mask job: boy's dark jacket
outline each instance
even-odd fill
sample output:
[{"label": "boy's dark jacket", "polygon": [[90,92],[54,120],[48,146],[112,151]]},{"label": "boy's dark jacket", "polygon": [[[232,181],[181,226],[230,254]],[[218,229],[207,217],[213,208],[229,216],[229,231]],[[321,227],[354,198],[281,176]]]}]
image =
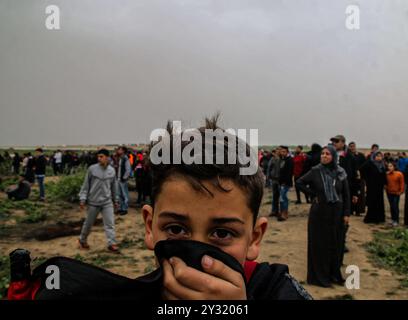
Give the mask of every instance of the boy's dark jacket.
[{"label": "boy's dark jacket", "polygon": [[[161,268],[139,278],[132,279],[118,275],[108,271],[73,259],[62,257],[55,257],[48,260],[39,266],[30,275],[29,257],[18,256],[14,252],[10,254],[11,260],[11,281],[8,292],[8,300],[34,299],[39,300],[59,300],[63,299],[88,300],[124,300],[157,301],[161,300],[162,270]],[[240,272],[246,280],[247,300],[308,300],[313,299],[295,279],[290,276],[287,265],[250,262],[246,262],[244,270],[234,258],[214,247],[200,242],[179,240],[160,241],[155,249],[156,256],[160,259],[177,255],[190,266],[199,269],[198,262],[204,254],[208,254],[215,258],[220,260],[233,269]],[[58,266],[60,283],[58,290],[46,288],[47,277],[50,277],[50,272],[46,272],[47,266]]]}]

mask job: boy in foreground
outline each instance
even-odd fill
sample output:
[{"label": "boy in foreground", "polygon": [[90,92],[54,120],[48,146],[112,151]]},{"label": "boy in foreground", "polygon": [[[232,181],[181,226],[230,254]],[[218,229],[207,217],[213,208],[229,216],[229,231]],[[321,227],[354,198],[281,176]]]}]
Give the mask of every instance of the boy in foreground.
[{"label": "boy in foreground", "polygon": [[[243,267],[248,281],[256,273],[258,265],[254,260],[258,257],[262,238],[267,228],[267,218],[258,216],[263,194],[264,179],[259,167],[255,175],[240,175],[240,164],[184,164],[182,159],[182,164],[151,164],[153,179],[153,204],[144,206],[142,210],[145,223],[145,244],[151,251],[159,241],[168,239],[179,240],[194,240],[215,246],[235,258]],[[201,261],[203,272],[190,267],[178,257],[162,260],[163,278],[162,298],[170,300],[181,299],[248,299],[245,280],[239,272],[233,270],[221,262],[205,254]],[[274,296],[286,299],[306,299],[311,298],[302,287],[285,271],[280,276],[276,273],[281,279],[277,283]],[[206,127],[198,128],[204,140],[204,133],[206,129],[218,130],[215,118],[206,122]],[[272,275],[274,268],[261,269]],[[224,143],[225,160],[227,156],[227,143]],[[182,153],[185,145],[181,144]],[[173,131],[168,126],[168,132]]]},{"label": "boy in foreground", "polygon": [[[137,279],[129,279],[68,258],[52,258],[34,270],[35,279],[40,277],[51,263],[61,268],[61,288],[65,290],[53,291],[45,289],[43,284],[37,282],[37,291],[28,291],[30,296],[39,299],[125,299],[154,301],[162,299],[167,300],[227,300],[249,299],[254,300],[307,300],[312,298],[289,273],[287,265],[254,262],[259,255],[261,241],[267,227],[267,219],[258,215],[263,195],[264,181],[260,168],[253,175],[241,175],[240,170],[243,166],[239,162],[234,164],[215,164],[215,152],[213,164],[172,164],[151,164],[153,178],[152,205],[145,205],[142,210],[143,218],[145,222],[145,241],[147,248],[155,251],[158,269]],[[206,126],[198,129],[203,138],[206,129],[217,129],[216,118],[206,121]],[[224,156],[228,155],[227,144],[224,138]],[[182,142],[181,149],[185,148],[188,142]],[[244,152],[249,152],[249,147],[246,143]],[[8,297],[15,297],[12,290]],[[168,142],[173,145],[173,136]],[[172,132],[172,128],[168,127],[168,133]],[[216,145],[211,141],[211,148]]]}]

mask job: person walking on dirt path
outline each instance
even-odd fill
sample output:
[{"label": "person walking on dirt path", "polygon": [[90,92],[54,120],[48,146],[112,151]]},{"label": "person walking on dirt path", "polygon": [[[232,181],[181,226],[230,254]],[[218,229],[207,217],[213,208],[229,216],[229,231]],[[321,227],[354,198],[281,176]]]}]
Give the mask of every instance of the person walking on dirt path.
[{"label": "person walking on dirt path", "polygon": [[80,202],[80,209],[83,210],[86,203],[88,206],[86,218],[84,222],[78,242],[80,249],[89,249],[87,238],[96,219],[98,214],[101,213],[109,250],[118,254],[119,250],[115,237],[114,212],[114,205],[117,209],[119,200],[117,181],[115,171],[113,167],[109,165],[109,150],[102,149],[97,152],[98,163],[90,166],[87,171],[82,187],[79,194]]},{"label": "person walking on dirt path", "polygon": [[119,211],[118,211],[120,215],[126,215],[128,212],[129,195],[128,186],[128,180],[131,175],[131,167],[129,159],[127,155],[127,148],[123,146],[120,146],[117,151],[117,155],[119,156],[118,171],[117,177],[118,181],[120,203],[119,207]]}]

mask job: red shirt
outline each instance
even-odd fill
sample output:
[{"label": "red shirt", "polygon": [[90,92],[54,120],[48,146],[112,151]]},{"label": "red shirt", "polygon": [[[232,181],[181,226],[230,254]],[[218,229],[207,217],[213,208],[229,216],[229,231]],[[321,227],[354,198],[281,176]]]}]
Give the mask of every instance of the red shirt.
[{"label": "red shirt", "polygon": [[293,157],[294,167],[293,174],[295,178],[297,178],[301,176],[303,172],[305,161],[307,160],[307,156],[303,153],[299,153],[301,154],[296,155]]}]

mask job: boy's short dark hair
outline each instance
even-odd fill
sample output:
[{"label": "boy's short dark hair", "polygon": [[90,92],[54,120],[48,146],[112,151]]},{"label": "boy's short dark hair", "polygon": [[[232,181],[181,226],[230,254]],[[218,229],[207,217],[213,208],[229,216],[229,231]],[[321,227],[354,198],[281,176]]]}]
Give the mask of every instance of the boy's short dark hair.
[{"label": "boy's short dark hair", "polygon": [[288,146],[282,145],[278,147],[281,149],[285,149],[283,150],[289,151],[289,150]]},{"label": "boy's short dark hair", "polygon": [[125,146],[119,146],[118,149],[120,149],[125,153],[129,152],[128,151],[128,148]]},{"label": "boy's short dark hair", "polygon": [[107,156],[108,158],[110,154],[108,150],[106,149],[101,149],[97,151],[97,155],[101,154]]},{"label": "boy's short dark hair", "polygon": [[41,153],[43,153],[43,149],[42,148],[38,148],[34,150]]},{"label": "boy's short dark hair", "polygon": [[372,144],[371,149],[375,148],[379,149],[379,145],[377,144]]},{"label": "boy's short dark hair", "polygon": [[[230,164],[226,161],[222,164],[216,164],[216,152],[213,152],[213,164],[198,164],[194,163],[190,164],[185,164],[182,158],[180,164],[173,164],[173,142],[174,136],[171,122],[169,121],[166,129],[170,136],[170,164],[155,164],[149,161],[151,167],[152,177],[152,205],[154,206],[155,200],[161,191],[162,184],[172,176],[181,176],[186,179],[195,190],[206,192],[213,196],[213,193],[201,182],[206,181],[210,181],[214,187],[223,192],[227,192],[231,191],[221,185],[221,178],[232,180],[237,186],[243,190],[247,198],[247,203],[254,216],[254,223],[257,218],[263,195],[264,183],[264,176],[258,165],[256,174],[250,175],[240,175],[240,169],[246,166],[238,161],[234,164]],[[205,146],[205,130],[210,129],[214,130],[219,129],[225,132],[222,128],[218,127],[217,123],[219,116],[218,114],[210,118],[205,118],[205,126],[197,128],[202,138],[203,150]],[[225,138],[223,147],[225,160],[228,156],[228,139]],[[181,141],[181,153],[184,149],[191,141]],[[249,154],[250,147],[246,142],[246,153]],[[151,150],[156,143],[151,143],[150,150]],[[236,152],[238,156],[237,148]]]},{"label": "boy's short dark hair", "polygon": [[303,150],[303,146],[299,145],[296,147],[299,148],[301,150]]}]

